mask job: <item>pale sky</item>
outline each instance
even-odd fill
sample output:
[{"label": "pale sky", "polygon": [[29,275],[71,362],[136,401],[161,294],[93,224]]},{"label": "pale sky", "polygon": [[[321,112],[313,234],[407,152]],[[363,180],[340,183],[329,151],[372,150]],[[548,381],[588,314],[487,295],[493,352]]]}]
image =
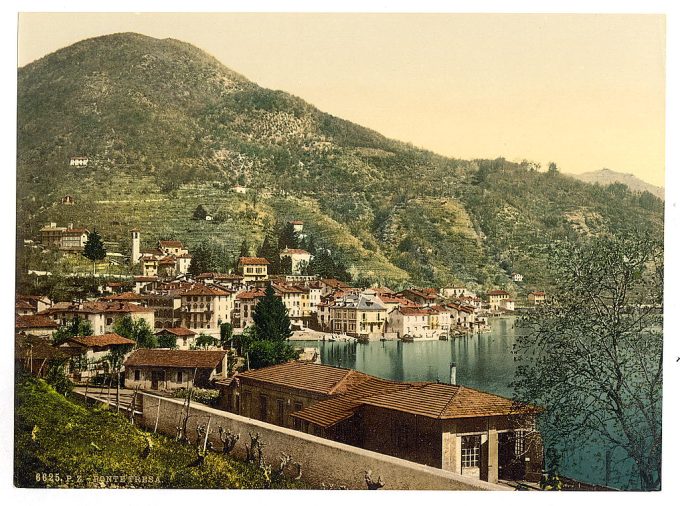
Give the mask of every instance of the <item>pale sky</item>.
[{"label": "pale sky", "polygon": [[577,173],[605,168],[629,173],[658,186],[664,185],[664,114],[665,18],[659,15],[389,14],[115,14],[31,13],[19,15],[19,66],[82,39],[114,32],[132,31],[160,38],[170,37],[186,41],[212,54],[230,68],[262,86],[287,91],[332,114],[373,129],[385,135],[446,155],[464,159],[504,157],[511,160],[555,161],[563,172]]}]

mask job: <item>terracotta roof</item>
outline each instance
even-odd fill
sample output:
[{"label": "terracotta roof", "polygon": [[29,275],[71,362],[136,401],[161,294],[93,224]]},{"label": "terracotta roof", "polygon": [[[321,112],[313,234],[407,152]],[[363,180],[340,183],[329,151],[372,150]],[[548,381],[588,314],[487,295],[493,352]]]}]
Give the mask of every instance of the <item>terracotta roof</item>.
[{"label": "terracotta roof", "polygon": [[260,289],[255,290],[243,291],[237,294],[236,299],[243,300],[250,300],[258,298],[264,297],[264,291]]},{"label": "terracotta roof", "polygon": [[[31,335],[22,335],[15,335],[15,358],[20,359],[27,359],[31,358],[35,361],[40,360],[65,360],[69,358],[71,354],[52,345],[47,339]],[[33,367],[36,367],[35,362]]]},{"label": "terracotta roof", "polygon": [[112,345],[132,345],[137,344],[133,340],[126,338],[115,333],[108,333],[108,334],[88,336],[76,336],[69,339],[69,340],[81,345],[89,347],[100,347]]},{"label": "terracotta roof", "polygon": [[410,388],[363,399],[362,403],[365,404],[437,419],[449,419],[494,416],[538,412],[538,408],[529,405],[517,403],[510,399],[459,385],[432,383],[415,384]]},{"label": "terracotta roof", "polygon": [[341,289],[351,288],[349,286],[349,285],[342,281],[332,278],[327,278],[325,279],[321,279],[320,282],[325,284],[332,288]]},{"label": "terracotta roof", "polygon": [[129,356],[123,365],[127,366],[147,366],[170,367],[213,369],[222,361],[227,353],[226,350],[209,351],[199,350],[174,350],[152,349],[138,349]]},{"label": "terracotta roof", "polygon": [[164,333],[169,333],[178,336],[182,337],[187,336],[193,336],[197,334],[190,329],[183,327],[174,327],[172,328],[166,328],[162,329],[155,333],[157,335]]},{"label": "terracotta roof", "polygon": [[18,329],[45,328],[55,329],[59,327],[59,323],[43,315],[21,315],[16,317],[16,321],[15,328]]},{"label": "terracotta roof", "polygon": [[502,290],[491,290],[493,291],[489,291],[488,294],[489,296],[500,295],[511,295],[507,292]]},{"label": "terracotta roof", "polygon": [[180,295],[193,296],[228,296],[231,292],[221,288],[213,286],[207,286],[203,284],[197,283],[187,288],[183,288]]},{"label": "terracotta roof", "polygon": [[535,291],[530,293],[531,295],[540,296],[545,296],[545,292],[539,291]]},{"label": "terracotta roof", "polygon": [[27,309],[31,310],[35,309],[35,307],[27,301],[25,300],[17,300],[15,304],[15,309]]},{"label": "terracotta roof", "polygon": [[124,292],[119,294],[114,294],[107,296],[101,298],[100,300],[105,301],[141,301],[146,299],[142,296],[133,292]]},{"label": "terracotta roof", "polygon": [[176,262],[175,258],[170,256],[167,256],[162,258],[158,261],[159,265],[172,265],[174,266]]},{"label": "terracotta roof", "polygon": [[344,393],[358,383],[365,381],[371,376],[354,370],[334,367],[325,365],[293,361],[265,368],[246,371],[237,375],[242,380],[252,380],[286,386],[292,388],[330,395]]},{"label": "terracotta roof", "polygon": [[162,249],[163,247],[167,248],[183,248],[183,246],[182,242],[178,241],[159,241],[159,245]]},{"label": "terracotta roof", "polygon": [[383,393],[388,393],[397,390],[405,389],[411,386],[406,383],[400,383],[370,376],[356,385],[345,394],[335,396],[329,399],[316,402],[300,411],[290,414],[292,416],[325,428],[329,427],[351,417],[362,404],[361,399]]},{"label": "terracotta roof", "polygon": [[61,303],[56,304],[40,313],[46,315],[65,312],[68,313],[88,313],[92,314],[101,313],[153,313],[153,310],[133,303],[117,301],[98,301],[94,302],[85,302],[81,304],[66,303],[66,306]]},{"label": "terracotta roof", "polygon": [[303,221],[299,220],[296,220],[288,222],[293,225],[303,225],[304,223]]},{"label": "terracotta roof", "polygon": [[269,265],[270,263],[267,259],[258,257],[240,257],[239,260],[239,264],[242,265]]},{"label": "terracotta roof", "polygon": [[135,276],[134,279],[135,282],[150,282],[157,281],[159,277],[153,276]]},{"label": "terracotta roof", "polygon": [[400,313],[406,316],[424,316],[430,314],[427,308],[413,307],[400,307],[398,310]]}]

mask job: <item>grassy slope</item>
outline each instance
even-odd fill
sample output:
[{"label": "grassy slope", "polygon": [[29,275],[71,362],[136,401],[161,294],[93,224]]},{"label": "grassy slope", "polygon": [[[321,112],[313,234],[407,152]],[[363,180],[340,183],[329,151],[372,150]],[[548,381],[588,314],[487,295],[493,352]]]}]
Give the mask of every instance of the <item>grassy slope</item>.
[{"label": "grassy slope", "polygon": [[[63,483],[36,482],[35,473],[58,473],[63,481],[68,474],[73,478],[68,487],[99,487],[98,483],[86,482],[76,483],[76,476],[151,476],[159,478],[160,483],[127,485],[127,487],[146,488],[262,488],[264,483],[261,471],[257,467],[216,454],[209,454],[201,467],[188,467],[196,458],[195,449],[160,435],[150,435],[132,426],[121,416],[107,410],[85,408],[66,399],[41,380],[24,377],[17,383],[15,407],[15,449],[14,482],[19,487],[48,487],[67,486]],[[152,441],[152,452],[145,460],[141,456],[148,435]],[[301,487],[300,483],[287,481],[273,484],[275,488]]]}]

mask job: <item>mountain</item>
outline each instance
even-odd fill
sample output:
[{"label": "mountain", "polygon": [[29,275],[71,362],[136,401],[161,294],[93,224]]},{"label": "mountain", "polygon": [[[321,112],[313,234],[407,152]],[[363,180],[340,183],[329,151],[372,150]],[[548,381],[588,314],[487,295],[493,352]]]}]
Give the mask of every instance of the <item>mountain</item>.
[{"label": "mountain", "polygon": [[573,174],[572,176],[582,181],[599,185],[604,186],[611,184],[618,183],[627,185],[630,190],[634,192],[642,192],[646,191],[654,195],[663,200],[665,196],[665,191],[663,187],[659,187],[646,182],[638,178],[632,174],[628,174],[614,171],[606,168],[580,174]]},{"label": "mountain", "polygon": [[[304,220],[305,232],[318,247],[328,248],[346,264],[355,281],[379,282],[395,286],[464,283],[479,287],[506,286],[515,291],[508,275],[513,271],[524,273],[525,287],[546,287],[546,251],[553,240],[574,240],[583,235],[645,229],[659,234],[663,227],[663,202],[616,187],[596,187],[559,174],[537,172],[532,165],[498,160],[463,160],[448,158],[385,137],[373,131],[325,113],[287,93],[261,88],[194,46],[178,41],[125,33],[84,40],[18,69],[17,239],[36,238],[43,223],[75,224],[98,229],[111,251],[129,252],[129,228],[141,228],[144,248],[161,238],[175,238],[191,247],[209,241],[227,257],[236,256],[244,239],[253,253],[277,224],[293,219]],[[191,220],[199,204],[216,218],[212,221]],[[87,167],[70,166],[72,156],[87,156]],[[249,188],[245,195],[231,190],[237,184]],[[75,206],[60,203],[65,195],[73,196]]]}]

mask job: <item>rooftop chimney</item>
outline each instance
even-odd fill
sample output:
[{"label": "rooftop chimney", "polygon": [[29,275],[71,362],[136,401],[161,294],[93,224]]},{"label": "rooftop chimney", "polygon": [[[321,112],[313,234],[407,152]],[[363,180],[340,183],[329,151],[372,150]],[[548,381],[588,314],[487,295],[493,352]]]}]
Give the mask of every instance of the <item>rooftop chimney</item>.
[{"label": "rooftop chimney", "polygon": [[457,384],[456,383],[456,370],[457,370],[455,362],[451,362],[450,365],[450,383],[453,385]]}]

